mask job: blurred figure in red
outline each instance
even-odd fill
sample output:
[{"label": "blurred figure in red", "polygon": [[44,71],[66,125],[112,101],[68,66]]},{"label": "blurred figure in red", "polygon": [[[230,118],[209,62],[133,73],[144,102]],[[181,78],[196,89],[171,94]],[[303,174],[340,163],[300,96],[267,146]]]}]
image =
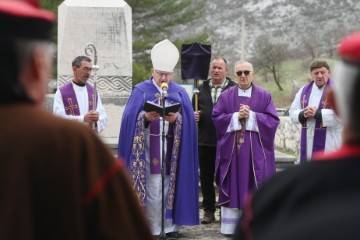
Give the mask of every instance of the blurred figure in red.
[{"label": "blurred figure in red", "polygon": [[152,239],[151,232],[133,194],[126,174],[120,161],[116,161],[97,136],[88,128],[80,124],[56,117],[44,109],[43,106],[52,64],[50,39],[52,26],[55,18],[53,14],[38,7],[35,1],[31,3],[24,1],[0,0],[0,177],[0,239],[78,239]]}]

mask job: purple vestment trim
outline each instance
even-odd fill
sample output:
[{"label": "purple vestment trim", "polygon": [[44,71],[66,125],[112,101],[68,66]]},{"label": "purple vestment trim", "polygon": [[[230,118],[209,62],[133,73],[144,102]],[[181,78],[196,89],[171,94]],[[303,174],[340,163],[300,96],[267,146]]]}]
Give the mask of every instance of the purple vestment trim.
[{"label": "purple vestment trim", "polygon": [[[159,117],[158,119],[150,123],[150,173],[153,174],[160,174],[161,172],[161,155],[160,153],[162,146],[160,146],[161,141],[160,124],[162,124]],[[170,175],[171,159],[172,149],[174,136],[173,138],[173,124],[169,124],[168,130],[166,138],[167,139],[166,154],[165,163],[166,161],[166,175]]]},{"label": "purple vestment trim", "polygon": [[301,137],[300,154],[300,162],[303,163],[301,162],[306,162],[307,156],[306,157],[307,153],[307,138],[306,140],[307,136],[307,127],[302,126],[301,131]]},{"label": "purple vestment trim", "polygon": [[[93,102],[94,94],[94,90],[92,86],[90,84],[86,83],[86,86],[88,94],[88,101],[89,105],[88,107],[88,111],[94,110]],[[96,104],[98,99],[99,98],[96,98]]]},{"label": "purple vestment trim", "polygon": [[[325,147],[326,135],[326,127],[322,127],[322,122],[316,120],[315,128],[314,133],[313,147],[312,154],[319,151],[323,151]],[[307,127],[306,120],[302,127],[301,132],[301,136],[300,157],[300,162],[305,162],[307,159]],[[303,90],[300,97],[302,109],[305,109],[308,105],[309,100],[314,81],[313,81],[308,84],[304,86]],[[318,106],[318,109],[328,108],[326,101],[328,89],[331,85],[331,81],[330,78],[327,82]]]},{"label": "purple vestment trim", "polygon": [[[66,115],[80,116],[80,111],[78,103],[75,92],[73,86],[71,82],[69,82],[59,88],[61,93],[64,106]],[[86,86],[88,94],[88,107],[89,111],[94,109],[93,108],[93,103],[92,99],[93,99],[94,90],[92,86],[86,82]]]},{"label": "purple vestment trim", "polygon": [[[145,140],[144,131],[145,127],[144,123],[145,119],[145,112],[141,111],[137,119],[135,129],[129,167],[130,169],[131,181],[133,188],[138,196],[140,205],[144,208],[146,205],[146,169]],[[181,140],[182,125],[183,123],[181,114],[177,114],[177,119],[175,123],[175,129],[169,127],[169,131],[174,131],[173,140],[169,140],[174,144],[171,146],[167,145],[167,152],[171,153],[169,157],[171,160],[171,165],[169,171],[168,169],[165,171],[169,172],[170,180],[168,194],[166,197],[167,201],[166,210],[166,218],[171,219],[175,196],[175,191],[178,163],[178,159]],[[160,148],[160,142],[159,144],[159,150]],[[160,125],[159,121],[157,124]],[[169,124],[170,126],[174,124]]]},{"label": "purple vestment trim", "polygon": [[130,159],[129,169],[131,177],[131,184],[134,190],[138,197],[140,206],[145,207],[146,205],[146,167],[145,169],[146,164],[145,157],[146,159],[145,152],[145,136],[144,132],[145,126],[144,127],[145,116],[145,112],[141,111],[137,118],[136,123],[133,141]]},{"label": "purple vestment trim", "polygon": [[176,119],[175,126],[172,130],[174,134],[173,136],[171,156],[170,178],[167,201],[165,217],[167,218],[165,219],[172,219],[174,206],[174,203],[176,187],[177,173],[179,157],[179,152],[181,144],[182,130],[183,122],[183,118],[181,114],[178,114]]},{"label": "purple vestment trim", "polygon": [[160,118],[157,118],[157,119],[151,122],[150,125],[150,173],[153,174],[160,174],[161,172],[161,166],[160,162],[161,158],[160,150],[161,152],[160,141]]},{"label": "purple vestment trim", "polygon": [[70,82],[60,87],[60,91],[61,93],[64,106],[66,115],[68,115],[79,116],[80,114],[79,106],[77,100],[76,95],[71,82]]},{"label": "purple vestment trim", "polygon": [[166,159],[165,157],[166,163],[166,175],[170,175],[171,163],[171,159],[173,146],[174,140],[174,124],[169,124],[169,126],[167,136],[167,146]]},{"label": "purple vestment trim", "polygon": [[221,223],[224,224],[237,224],[239,220],[239,218],[223,218],[222,216],[221,221]]}]

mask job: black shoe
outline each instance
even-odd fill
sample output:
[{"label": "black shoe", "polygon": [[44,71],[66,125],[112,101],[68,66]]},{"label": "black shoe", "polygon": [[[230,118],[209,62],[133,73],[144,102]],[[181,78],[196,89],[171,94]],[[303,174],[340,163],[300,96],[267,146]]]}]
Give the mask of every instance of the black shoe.
[{"label": "black shoe", "polygon": [[209,224],[215,222],[215,217],[213,212],[205,212],[204,215],[203,219],[201,220],[201,224]]},{"label": "black shoe", "polygon": [[177,231],[173,232],[166,233],[166,237],[172,238],[175,239],[180,238],[180,233]]}]

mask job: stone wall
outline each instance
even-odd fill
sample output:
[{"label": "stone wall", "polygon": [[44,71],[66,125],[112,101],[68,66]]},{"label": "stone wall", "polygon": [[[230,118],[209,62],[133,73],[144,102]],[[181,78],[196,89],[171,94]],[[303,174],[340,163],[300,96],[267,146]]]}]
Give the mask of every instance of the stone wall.
[{"label": "stone wall", "polygon": [[[275,146],[277,149],[284,150],[298,157],[299,150],[300,134],[300,124],[293,124],[288,116],[284,117],[280,117],[280,123],[277,130],[275,138]],[[99,135],[104,139],[109,142],[117,142],[119,134],[121,118],[127,99],[125,98],[120,98],[102,97],[102,102],[108,116],[108,127]],[[52,112],[54,94],[47,94],[45,104],[45,108],[51,112]]]},{"label": "stone wall", "polygon": [[298,156],[300,143],[300,135],[301,125],[292,123],[289,116],[282,116],[284,117],[279,117],[280,119],[280,123],[277,130],[275,138],[275,147],[295,154],[297,156]]}]

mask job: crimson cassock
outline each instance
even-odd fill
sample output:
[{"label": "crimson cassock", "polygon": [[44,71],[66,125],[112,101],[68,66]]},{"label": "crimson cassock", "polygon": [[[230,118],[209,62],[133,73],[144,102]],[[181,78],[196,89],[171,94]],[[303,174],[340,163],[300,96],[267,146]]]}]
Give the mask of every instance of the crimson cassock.
[{"label": "crimson cassock", "polygon": [[[212,119],[217,131],[217,151],[215,171],[216,182],[220,189],[219,194],[219,205],[231,208],[243,209],[245,197],[248,192],[254,189],[268,176],[275,172],[274,147],[274,140],[276,131],[279,121],[273,101],[270,94],[266,91],[252,84],[252,92],[251,97],[238,96],[238,86],[231,87],[223,92],[213,110]],[[233,113],[239,111],[240,104],[245,104],[249,106],[251,111],[255,112],[258,129],[258,132],[254,131],[245,131],[241,137],[241,131],[226,132],[231,120]],[[239,139],[243,137],[243,144]]]}]

